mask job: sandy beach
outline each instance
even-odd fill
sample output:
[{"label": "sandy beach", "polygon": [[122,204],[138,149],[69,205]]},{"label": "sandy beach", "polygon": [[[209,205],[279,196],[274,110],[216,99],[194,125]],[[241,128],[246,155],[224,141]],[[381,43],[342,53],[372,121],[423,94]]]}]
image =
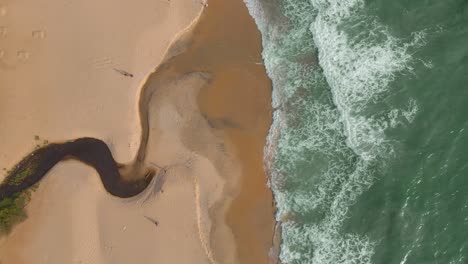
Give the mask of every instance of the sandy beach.
[{"label": "sandy beach", "polygon": [[[212,2],[204,9],[200,2],[186,0],[144,1],[138,6],[126,3],[59,2],[54,0],[57,10],[48,8],[43,4],[12,3],[3,19],[10,30],[21,17],[28,17],[30,25],[43,25],[40,33],[29,33],[35,40],[30,42],[20,39],[6,41],[3,50],[12,50],[21,44],[29,44],[27,59],[20,64],[19,57],[3,56],[0,74],[3,87],[16,87],[11,89],[1,89],[0,144],[3,150],[0,164],[8,169],[38,143],[33,137],[38,134],[42,140],[57,141],[83,136],[90,136],[102,139],[109,145],[116,160],[122,163],[133,161],[140,143],[141,131],[138,109],[141,96],[147,99],[148,139],[144,163],[159,169],[148,189],[136,196],[125,200],[106,193],[96,172],[91,168],[72,160],[62,162],[52,169],[39,186],[27,208],[28,219],[16,227],[11,234],[0,239],[0,263],[268,263],[274,225],[272,198],[263,166],[263,148],[271,119],[270,84],[261,61],[261,47],[260,36],[242,1]],[[113,68],[121,69],[135,74],[133,79],[120,75]],[[27,16],[34,10],[45,10],[42,16]],[[17,30],[26,32],[25,22]],[[15,17],[14,9],[25,13]],[[84,22],[80,17],[79,12],[87,18]]]},{"label": "sandy beach", "polygon": [[[137,101],[142,83],[161,61],[170,42],[196,18],[202,7],[199,1],[187,0],[156,1],[142,0],[137,4],[126,1],[91,1],[40,0],[36,1],[1,1],[5,13],[0,19],[0,25],[5,33],[0,37],[2,54],[0,61],[0,147],[8,150],[0,153],[0,167],[8,169],[18,161],[19,157],[29,152],[38,142],[33,139],[35,135],[50,142],[67,140],[85,135],[100,138],[110,145],[115,158],[120,162],[128,162],[133,158],[138,147],[140,132]],[[133,74],[134,78],[127,78],[117,73],[113,68],[125,70]]]}]

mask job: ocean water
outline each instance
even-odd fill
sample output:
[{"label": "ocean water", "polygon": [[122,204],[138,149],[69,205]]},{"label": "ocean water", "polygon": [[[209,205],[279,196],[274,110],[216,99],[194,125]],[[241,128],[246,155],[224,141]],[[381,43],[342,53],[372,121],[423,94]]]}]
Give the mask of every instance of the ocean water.
[{"label": "ocean water", "polygon": [[282,263],[346,264],[351,263],[441,263],[445,264],[468,263],[468,149],[468,70],[468,0],[244,0],[263,36],[263,56],[267,72],[273,83],[274,120],[265,151],[267,163],[271,170],[271,185],[277,204],[277,220],[282,221],[282,241],[280,257]]}]

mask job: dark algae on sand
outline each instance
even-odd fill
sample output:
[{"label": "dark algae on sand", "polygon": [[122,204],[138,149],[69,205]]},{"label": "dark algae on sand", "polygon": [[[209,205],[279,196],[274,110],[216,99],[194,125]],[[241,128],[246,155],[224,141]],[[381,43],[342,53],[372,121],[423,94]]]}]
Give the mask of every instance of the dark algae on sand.
[{"label": "dark algae on sand", "polygon": [[[46,174],[51,169],[59,162],[65,159],[76,159],[92,167],[97,171],[106,190],[111,194],[118,197],[125,198],[136,195],[143,191],[148,185],[154,174],[153,169],[143,169],[141,162],[136,161],[134,164],[125,166],[116,163],[108,147],[103,141],[93,138],[81,138],[69,141],[62,143],[54,143],[39,148],[34,151],[17,164],[0,185],[0,233],[8,233],[14,225],[20,221],[25,219],[26,215],[24,209],[30,199],[32,190]],[[125,168],[126,173],[138,173],[143,174],[136,180],[125,180],[121,172]]]}]

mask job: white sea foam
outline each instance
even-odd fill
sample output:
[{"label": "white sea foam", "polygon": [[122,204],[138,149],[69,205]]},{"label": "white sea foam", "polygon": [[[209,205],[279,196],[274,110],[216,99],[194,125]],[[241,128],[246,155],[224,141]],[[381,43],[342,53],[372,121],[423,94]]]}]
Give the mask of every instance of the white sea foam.
[{"label": "white sea foam", "polygon": [[331,88],[335,103],[340,113],[345,129],[348,145],[356,153],[364,159],[373,159],[380,151],[380,147],[386,143],[384,132],[388,125],[366,111],[369,104],[378,102],[382,96],[388,91],[388,86],[394,79],[396,75],[405,71],[411,71],[411,56],[407,49],[424,44],[424,36],[422,32],[414,35],[414,40],[410,43],[403,43],[389,33],[385,27],[377,22],[375,18],[369,17],[362,18],[360,23],[366,23],[366,29],[371,33],[365,39],[358,36],[350,36],[338,28],[346,22],[356,18],[364,5],[364,0],[312,0],[313,5],[318,8],[318,14],[311,26],[315,44],[319,53],[319,64],[323,68],[327,81]]},{"label": "white sea foam", "polygon": [[[273,5],[274,1],[247,0],[246,3],[263,36],[263,55],[267,72],[273,82],[273,107],[282,107],[275,113],[265,153],[269,160],[271,183],[278,209],[277,219],[281,220],[286,215],[287,220],[283,225],[283,242],[280,256],[283,263],[325,264],[330,263],[371,263],[374,244],[365,235],[344,233],[342,227],[351,207],[357,199],[374,181],[373,166],[381,161],[383,154],[390,154],[392,146],[385,136],[386,129],[413,121],[418,109],[416,102],[410,99],[405,109],[396,108],[383,112],[375,113],[368,108],[380,102],[381,98],[387,94],[389,85],[399,73],[411,72],[412,58],[408,50],[424,43],[424,33],[414,34],[414,41],[405,43],[394,37],[374,18],[364,16],[360,13],[364,7],[364,0],[280,0],[282,8]],[[348,34],[340,28],[346,22],[350,26],[362,27],[369,32],[354,36]],[[301,59],[318,49],[319,68]],[[312,164],[314,170],[306,175],[300,171]],[[295,21],[288,24],[288,19]],[[313,221],[307,222],[314,215]]]},{"label": "white sea foam", "polygon": [[[374,245],[365,238],[352,234],[340,235],[335,232],[331,232],[318,225],[297,225],[290,223],[283,224],[283,237],[284,243],[292,246],[282,248],[281,257],[283,263],[310,263],[331,264],[342,263],[346,264],[357,263],[370,263]],[[314,245],[313,249],[308,245]],[[295,249],[290,251],[291,247]]]}]

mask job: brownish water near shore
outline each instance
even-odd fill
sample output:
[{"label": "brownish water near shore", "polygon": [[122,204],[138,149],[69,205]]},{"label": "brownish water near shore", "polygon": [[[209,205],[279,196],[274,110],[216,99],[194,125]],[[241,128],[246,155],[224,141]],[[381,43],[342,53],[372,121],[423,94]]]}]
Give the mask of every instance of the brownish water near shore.
[{"label": "brownish water near shore", "polygon": [[[188,50],[171,61],[171,67],[175,72],[182,73],[197,71],[209,72],[212,78],[210,84],[202,89],[198,99],[200,110],[225,139],[226,146],[235,153],[241,165],[241,179],[228,179],[228,189],[235,197],[227,212],[225,220],[233,232],[240,263],[251,263],[260,264],[269,262],[268,254],[272,241],[274,226],[272,195],[266,184],[267,178],[263,166],[263,150],[271,119],[271,84],[261,63],[261,35],[242,0],[210,1],[193,33]],[[215,235],[212,239],[212,245],[216,245],[216,230],[213,230]]]}]

